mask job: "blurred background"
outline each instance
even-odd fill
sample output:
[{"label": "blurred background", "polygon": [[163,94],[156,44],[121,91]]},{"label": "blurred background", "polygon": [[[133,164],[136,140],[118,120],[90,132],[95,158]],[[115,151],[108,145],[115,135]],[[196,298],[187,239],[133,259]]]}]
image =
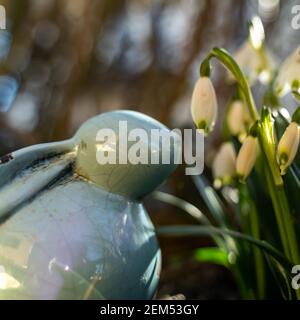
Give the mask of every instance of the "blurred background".
[{"label": "blurred background", "polygon": [[[105,111],[120,109],[132,109],[148,114],[170,127],[184,128],[193,127],[189,111],[191,92],[198,75],[200,61],[213,46],[221,46],[233,53],[247,38],[247,21],[256,13],[262,18],[267,36],[266,43],[276,62],[284,58],[299,44],[300,30],[293,30],[291,26],[291,8],[299,1],[259,0],[230,0],[224,1],[208,0],[12,0],[0,1],[6,10],[6,30],[0,30],[0,156],[25,146],[68,138],[74,133],[80,124],[90,117]],[[181,293],[188,298],[211,298],[232,299],[239,298],[234,280],[229,272],[222,267],[193,260],[193,249],[211,244],[210,239],[160,239],[164,261],[162,276],[158,297]],[[195,204],[205,211],[196,190],[188,177],[180,167],[163,189]],[[155,224],[194,223],[192,219],[175,209],[146,199],[147,207]],[[212,77],[217,89],[221,113],[233,89],[224,82],[225,70],[217,65]],[[220,141],[220,126],[217,122],[217,128],[206,144],[207,163]],[[254,87],[255,92],[261,89]]]}]

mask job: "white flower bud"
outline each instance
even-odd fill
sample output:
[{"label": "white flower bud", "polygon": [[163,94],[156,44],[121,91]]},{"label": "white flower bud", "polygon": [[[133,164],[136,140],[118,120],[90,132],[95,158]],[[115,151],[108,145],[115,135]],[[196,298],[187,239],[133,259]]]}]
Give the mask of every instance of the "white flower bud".
[{"label": "white flower bud", "polygon": [[252,170],[254,166],[256,161],[258,148],[257,140],[258,139],[251,136],[248,136],[244,141],[240,149],[237,157],[236,166],[236,170],[237,174],[241,180],[245,180],[248,176]]},{"label": "white flower bud", "polygon": [[297,153],[300,137],[300,128],[298,124],[292,121],[286,129],[279,142],[277,152],[280,165],[281,175],[285,174],[287,169],[289,166],[293,161]]},{"label": "white flower bud", "polygon": [[228,128],[231,134],[235,136],[245,132],[246,130],[246,124],[248,120],[248,116],[245,110],[245,108],[243,102],[239,100],[237,100],[232,103],[228,112],[227,119]]},{"label": "white flower bud", "polygon": [[214,159],[212,166],[213,175],[215,179],[219,179],[223,181],[227,181],[228,180],[233,176],[235,175],[236,169],[236,154],[233,146],[231,142],[226,142],[221,145],[221,146],[219,150]]},{"label": "white flower bud", "polygon": [[257,50],[261,48],[264,42],[265,38],[265,34],[263,25],[261,20],[258,16],[254,16],[251,20],[251,23],[249,29],[249,36],[253,47]]},{"label": "white flower bud", "polygon": [[193,120],[197,128],[203,130],[207,133],[213,129],[216,120],[217,114],[217,103],[216,94],[212,83],[209,77],[200,77],[196,83],[194,89],[192,97],[191,106],[191,112]]},{"label": "white flower bud", "polygon": [[287,57],[280,67],[275,83],[275,87],[278,94],[282,96],[291,91],[291,87],[293,83],[298,82],[298,85],[300,85],[300,45],[291,55]]}]

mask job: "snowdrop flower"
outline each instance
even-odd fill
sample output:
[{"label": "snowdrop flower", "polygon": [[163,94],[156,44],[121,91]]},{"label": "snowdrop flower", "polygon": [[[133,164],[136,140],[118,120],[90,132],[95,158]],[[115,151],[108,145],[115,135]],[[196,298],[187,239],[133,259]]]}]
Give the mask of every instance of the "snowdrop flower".
[{"label": "snowdrop flower", "polygon": [[283,175],[285,174],[287,169],[293,161],[297,153],[299,144],[300,136],[300,129],[299,125],[295,122],[293,122],[289,124],[289,125],[286,129],[279,142],[277,152],[280,165],[281,174]]},{"label": "snowdrop flower", "polygon": [[[275,65],[274,60],[268,52],[265,53],[265,60],[262,54],[251,45],[247,39],[242,45],[233,55],[235,60],[247,77],[250,84],[254,83],[257,78],[263,83],[267,83],[270,79],[273,71],[274,65]],[[231,73],[232,72],[228,72],[228,80],[231,82],[235,82],[235,79]]]},{"label": "snowdrop flower", "polygon": [[233,136],[237,136],[245,132],[246,130],[246,124],[248,120],[248,116],[246,112],[245,107],[243,102],[239,100],[237,100],[232,103],[228,112],[227,119],[228,128],[230,132]]},{"label": "snowdrop flower", "polygon": [[254,166],[256,161],[258,147],[257,138],[251,136],[247,136],[244,141],[240,149],[237,157],[236,166],[236,171],[239,178],[243,181],[248,177]]},{"label": "snowdrop flower", "polygon": [[213,128],[216,120],[217,114],[217,102],[215,90],[210,78],[206,77],[200,77],[196,83],[194,89],[191,102],[191,112],[193,120],[197,128],[202,130],[206,133],[210,132]]},{"label": "snowdrop flower", "polygon": [[236,154],[233,146],[231,142],[226,142],[221,145],[221,146],[213,161],[212,168],[214,178],[222,181],[222,182],[226,182],[230,180],[235,174],[236,170]]},{"label": "snowdrop flower", "polygon": [[280,67],[277,78],[275,82],[275,86],[277,93],[281,95],[282,96],[286,94],[290,91],[295,83],[297,88],[298,86],[298,93],[300,90],[300,46],[298,46],[298,48],[289,56],[285,60]]}]

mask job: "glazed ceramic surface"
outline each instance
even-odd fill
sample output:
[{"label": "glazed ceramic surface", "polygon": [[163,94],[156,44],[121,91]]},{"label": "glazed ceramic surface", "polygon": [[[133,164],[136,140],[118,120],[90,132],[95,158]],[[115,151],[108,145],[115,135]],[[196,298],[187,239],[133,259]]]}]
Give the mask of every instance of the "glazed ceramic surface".
[{"label": "glazed ceramic surface", "polygon": [[[98,130],[102,128],[110,128],[118,133],[119,120],[127,121],[128,129],[142,128],[149,132],[154,128],[168,131],[168,129],[153,119],[138,113],[127,111],[115,111],[92,118],[81,127],[73,139],[67,141],[29,147],[2,158],[0,162],[0,299],[151,299],[155,293],[158,284],[161,260],[160,251],[152,224],[140,200],[145,195],[152,191],[166,179],[175,168],[175,164],[165,165],[129,165],[99,165],[96,160],[96,149],[109,147],[106,141],[100,145],[94,140]],[[152,146],[151,142],[144,140],[150,152],[162,152],[160,145]]]}]

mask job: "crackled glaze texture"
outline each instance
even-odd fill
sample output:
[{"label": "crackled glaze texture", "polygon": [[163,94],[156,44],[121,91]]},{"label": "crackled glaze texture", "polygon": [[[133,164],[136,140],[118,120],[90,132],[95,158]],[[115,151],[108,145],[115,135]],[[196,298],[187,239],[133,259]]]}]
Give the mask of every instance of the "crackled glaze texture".
[{"label": "crackled glaze texture", "polygon": [[[167,178],[175,168],[175,164],[165,165],[100,165],[96,163],[95,152],[96,148],[95,135],[96,131],[102,128],[111,128],[117,132],[119,120],[127,120],[129,128],[143,128],[148,131],[153,128],[169,130],[154,120],[139,113],[127,111],[118,111],[100,115],[90,120],[83,125],[73,139],[67,141],[29,147],[16,152],[0,161],[0,299],[151,299],[155,293],[158,284],[161,260],[160,251],[152,224],[141,202],[140,198],[153,190]],[[150,142],[144,141],[152,151],[161,153],[160,146],[151,149]]]}]

